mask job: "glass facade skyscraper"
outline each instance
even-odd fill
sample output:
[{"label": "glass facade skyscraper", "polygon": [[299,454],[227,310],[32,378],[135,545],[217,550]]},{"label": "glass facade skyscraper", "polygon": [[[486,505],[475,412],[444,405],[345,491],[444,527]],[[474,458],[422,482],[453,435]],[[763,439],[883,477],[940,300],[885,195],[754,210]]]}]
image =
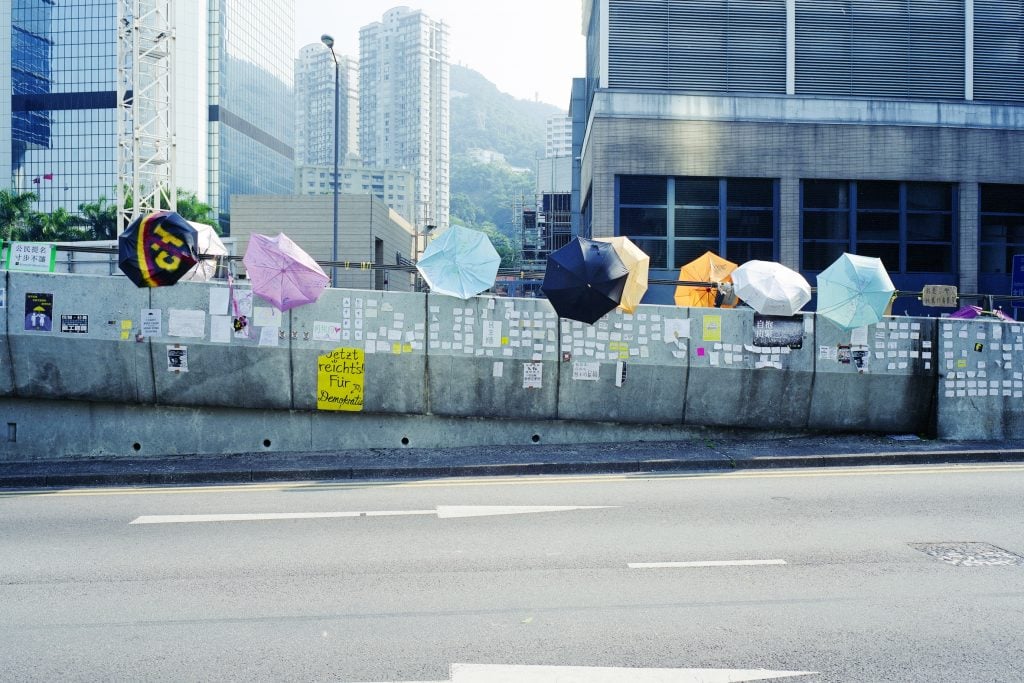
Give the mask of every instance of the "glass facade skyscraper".
[{"label": "glass facade skyscraper", "polygon": [[80,202],[95,201],[101,194],[112,198],[115,186],[116,132],[116,3],[91,0],[66,0],[58,5],[48,0],[12,0],[11,15],[11,186],[18,191],[33,191],[40,197],[35,208],[45,212],[63,206],[73,210]]},{"label": "glass facade skyscraper", "polygon": [[290,0],[209,0],[210,56],[209,194],[223,227],[230,231],[230,196],[237,194],[291,194],[294,189],[294,3]]},{"label": "glass facade skyscraper", "polygon": [[[180,0],[175,8],[177,53],[175,91],[178,185],[212,204],[224,227],[229,226],[231,194],[291,193],[294,185],[293,83],[294,5],[288,0]],[[0,0],[0,14],[10,15],[10,51],[0,63],[4,73],[0,86],[10,93],[10,127],[0,125],[0,144],[10,151],[9,169],[6,154],[0,155],[0,172],[9,173],[11,187],[19,191],[33,191],[40,197],[35,209],[49,212],[61,206],[75,212],[80,203],[115,197],[117,143],[116,118],[117,2],[109,0]]]}]

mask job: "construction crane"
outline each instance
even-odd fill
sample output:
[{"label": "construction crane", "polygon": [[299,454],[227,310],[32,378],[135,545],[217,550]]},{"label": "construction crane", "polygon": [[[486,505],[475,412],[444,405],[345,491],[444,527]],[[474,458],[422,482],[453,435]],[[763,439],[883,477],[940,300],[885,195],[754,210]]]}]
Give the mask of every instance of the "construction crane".
[{"label": "construction crane", "polygon": [[176,211],[174,63],[175,30],[174,23],[174,0],[117,0],[118,14],[117,89],[117,177],[118,235],[122,232],[134,218],[162,208]]}]

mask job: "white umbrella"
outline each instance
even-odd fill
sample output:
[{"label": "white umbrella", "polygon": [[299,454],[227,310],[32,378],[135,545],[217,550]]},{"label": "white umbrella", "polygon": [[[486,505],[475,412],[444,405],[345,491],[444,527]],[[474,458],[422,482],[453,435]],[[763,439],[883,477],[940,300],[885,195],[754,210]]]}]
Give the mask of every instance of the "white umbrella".
[{"label": "white umbrella", "polygon": [[[220,256],[228,256],[228,251],[214,229],[208,225],[189,221],[190,225],[198,231],[197,249],[197,255]],[[214,258],[201,258],[198,263],[181,278],[182,281],[204,282],[213,278],[216,272],[218,260]]]},{"label": "white umbrella", "polygon": [[745,263],[732,272],[735,294],[759,313],[765,315],[793,316],[811,299],[811,289],[809,283],[798,273],[776,262],[754,260]]}]

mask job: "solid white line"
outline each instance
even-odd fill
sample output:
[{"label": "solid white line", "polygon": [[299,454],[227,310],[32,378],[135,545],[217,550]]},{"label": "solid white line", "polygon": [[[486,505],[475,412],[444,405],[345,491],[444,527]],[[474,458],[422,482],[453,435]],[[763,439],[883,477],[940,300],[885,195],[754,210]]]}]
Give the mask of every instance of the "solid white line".
[{"label": "solid white line", "polygon": [[129,524],[152,524],[248,521],[298,519],[317,519],[367,516],[368,517],[406,515],[435,515],[437,510],[414,510],[410,511],[377,511],[355,512],[314,512],[292,513],[270,513],[183,515],[162,515],[140,516]]},{"label": "solid white line", "polygon": [[785,565],[786,561],[782,559],[769,559],[767,560],[732,560],[710,561],[672,562],[640,563],[629,563],[628,567],[632,569],[680,568],[707,567],[748,566],[777,565]]}]

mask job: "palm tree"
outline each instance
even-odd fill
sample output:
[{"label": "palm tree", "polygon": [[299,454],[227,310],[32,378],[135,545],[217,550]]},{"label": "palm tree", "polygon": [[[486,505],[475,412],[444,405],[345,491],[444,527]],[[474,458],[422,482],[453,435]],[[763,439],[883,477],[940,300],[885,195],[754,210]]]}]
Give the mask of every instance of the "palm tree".
[{"label": "palm tree", "polygon": [[117,207],[108,201],[106,197],[101,195],[97,202],[86,202],[79,205],[79,210],[83,223],[91,230],[93,239],[102,240],[112,240],[117,238]]},{"label": "palm tree", "polygon": [[90,230],[80,224],[80,220],[62,207],[49,214],[45,213],[33,212],[28,216],[22,237],[24,241],[47,242],[62,242],[79,241],[88,239],[92,236]]},{"label": "palm tree", "polygon": [[4,240],[17,239],[24,229],[25,224],[32,212],[31,206],[38,198],[34,192],[18,192],[14,190],[0,190],[0,230]]}]

